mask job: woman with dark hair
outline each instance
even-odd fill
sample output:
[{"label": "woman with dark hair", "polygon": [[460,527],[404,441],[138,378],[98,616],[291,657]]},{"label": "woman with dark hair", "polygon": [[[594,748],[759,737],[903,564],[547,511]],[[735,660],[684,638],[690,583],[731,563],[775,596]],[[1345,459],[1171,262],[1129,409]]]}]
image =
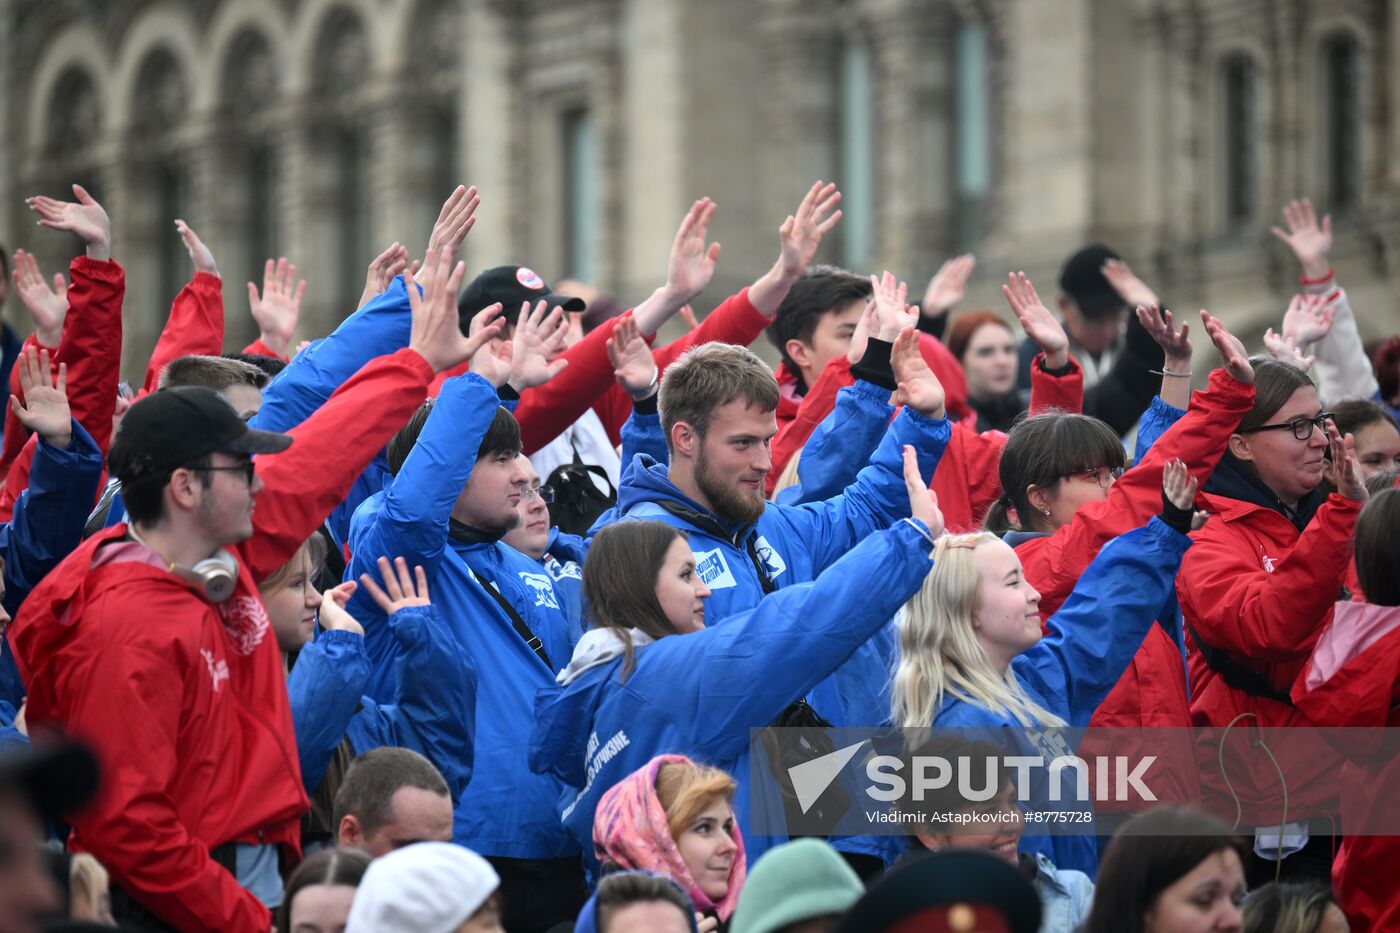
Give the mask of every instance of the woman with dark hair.
[{"label": "woman with dark hair", "polygon": [[1009,431],[1018,416],[1026,410],[1029,399],[1023,397],[1016,387],[1018,362],[1016,338],[1010,326],[991,310],[980,310],[959,315],[951,320],[945,344],[962,365],[967,384],[969,403],[978,416],[977,426],[980,431],[992,430]]},{"label": "woman with dark hair", "polygon": [[[1385,407],[1374,401],[1363,399],[1346,399],[1332,406],[1333,419],[1339,434],[1352,436],[1354,455],[1364,481],[1377,473],[1400,468],[1400,432],[1395,419]],[[1337,485],[1335,466],[1329,461],[1326,476],[1326,487],[1328,492],[1336,491]]]},{"label": "woman with dark hair", "polygon": [[353,849],[333,848],[320,851],[305,859],[289,878],[276,917],[276,930],[280,933],[341,933],[344,929],[357,888],[371,861],[367,854]]},{"label": "woman with dark hair", "polygon": [[1244,933],[1348,933],[1350,928],[1345,916],[1327,884],[1314,882],[1299,884],[1270,883],[1249,894],[1243,905]]},{"label": "woman with dark hair", "polygon": [[1244,844],[1224,823],[1189,808],[1159,807],[1128,820],[1114,836],[1105,853],[1096,884],[1094,904],[1083,933],[1239,933],[1243,926],[1240,905],[1245,895]]},{"label": "woman with dark hair", "polygon": [[[1255,730],[1307,725],[1289,695],[1332,615],[1346,578],[1353,528],[1367,493],[1356,464],[1307,374],[1295,366],[1264,357],[1254,357],[1255,402],[1229,436],[1229,448],[1207,484],[1202,504],[1216,517],[1199,534],[1178,575],[1177,592],[1190,640],[1191,711],[1194,725],[1224,729],[1243,720]],[[1291,800],[1292,810],[1281,816],[1286,827],[1264,826],[1256,831],[1260,857],[1275,863],[1307,846],[1307,826],[1293,821],[1336,812],[1338,799],[1329,761],[1287,745],[1276,750],[1287,784],[1280,786],[1273,761],[1255,755],[1244,775],[1235,774],[1227,807],[1243,806],[1254,813],[1281,813],[1280,801]],[[1297,860],[1288,872],[1326,872],[1331,849],[1320,840],[1311,855]],[[1339,492],[1328,496],[1321,489],[1328,458],[1341,465]]]},{"label": "woman with dark hair", "polygon": [[750,729],[772,723],[833,672],[883,627],[920,585],[930,566],[930,549],[943,524],[935,500],[920,477],[913,447],[904,447],[904,479],[913,517],[865,538],[811,583],[790,585],[766,596],[754,609],[728,617],[713,628],[705,628],[705,601],[710,592],[696,568],[707,556],[693,553],[685,536],[672,526],[652,521],[626,521],[607,526],[594,537],[584,568],[584,599],[592,626],[579,642],[557,688],[537,695],[528,763],[535,772],[556,774],[567,786],[560,818],[584,851],[587,874],[596,879],[598,865],[593,853],[595,811],[601,795],[660,753],[680,754],[728,772],[738,783],[733,806],[742,825],[749,815],[748,765]]}]

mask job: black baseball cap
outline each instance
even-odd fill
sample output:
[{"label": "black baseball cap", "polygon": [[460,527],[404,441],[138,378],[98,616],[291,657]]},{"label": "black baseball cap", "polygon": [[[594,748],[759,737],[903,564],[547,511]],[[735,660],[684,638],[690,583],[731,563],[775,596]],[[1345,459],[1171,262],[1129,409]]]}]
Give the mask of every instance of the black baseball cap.
[{"label": "black baseball cap", "polygon": [[503,310],[502,317],[510,323],[516,323],[523,302],[534,303],[544,299],[551,308],[561,306],[567,311],[583,312],[587,305],[581,298],[555,294],[537,272],[527,266],[505,265],[485,270],[468,284],[459,298],[459,321],[462,332],[467,333],[472,317],[493,303],[501,302]]},{"label": "black baseball cap", "polygon": [[99,780],[99,767],[94,753],[83,744],[60,738],[44,740],[37,738],[30,746],[14,746],[0,753],[0,787],[12,787],[20,792],[43,819],[55,819],[79,810],[91,800],[97,789]]},{"label": "black baseball cap", "polygon": [[150,394],[133,404],[124,417],[109,452],[108,461],[112,473],[126,483],[146,475],[170,470],[217,451],[252,454],[281,452],[289,447],[293,440],[289,435],[250,429],[225,399],[212,389],[200,386],[168,387]]},{"label": "black baseball cap", "polygon": [[1037,933],[1041,920],[1041,902],[1030,882],[1012,865],[985,852],[952,849],[920,856],[889,871],[845,914],[837,933],[876,933],[889,930],[1001,930],[1010,933]]},{"label": "black baseball cap", "polygon": [[1120,258],[1118,254],[1102,244],[1093,244],[1078,251],[1067,260],[1061,272],[1059,283],[1061,290],[1073,300],[1083,314],[1089,318],[1101,317],[1111,311],[1125,307],[1125,301],[1104,276],[1101,270],[1106,261]]}]

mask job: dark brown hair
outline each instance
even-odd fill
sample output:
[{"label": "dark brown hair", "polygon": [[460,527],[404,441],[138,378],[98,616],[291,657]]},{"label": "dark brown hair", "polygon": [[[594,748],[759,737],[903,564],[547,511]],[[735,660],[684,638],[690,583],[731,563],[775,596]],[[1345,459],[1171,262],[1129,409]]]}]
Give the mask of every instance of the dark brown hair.
[{"label": "dark brown hair", "polygon": [[973,335],[984,326],[996,325],[1013,334],[1012,328],[1001,317],[991,310],[976,310],[958,315],[951,320],[946,337],[945,344],[951,353],[961,362]]},{"label": "dark brown hair", "polygon": [[[1111,427],[1098,419],[1080,414],[1057,412],[1044,412],[1020,422],[1010,431],[1000,459],[999,474],[1003,495],[988,512],[983,523],[987,531],[1000,535],[1012,530],[1040,531],[1038,513],[1029,500],[1027,490],[1031,485],[1052,491],[1068,475],[1100,467],[1123,467],[1126,459],[1121,440]],[[1012,523],[1008,514],[1010,508],[1015,508],[1020,524]]]},{"label": "dark brown hair", "polygon": [[1296,366],[1276,360],[1268,356],[1256,355],[1249,358],[1254,371],[1255,398],[1251,409],[1244,415],[1235,433],[1245,433],[1267,424],[1299,388],[1316,386],[1307,374]]},{"label": "dark brown hair", "polygon": [[658,398],[659,414],[669,450],[672,443],[672,430],[677,423],[686,422],[703,440],[718,407],[740,399],[764,412],[774,411],[778,407],[779,391],[773,372],[750,350],[730,344],[712,342],[690,349],[666,370],[661,382]]},{"label": "dark brown hair", "polygon": [[369,855],[354,849],[338,848],[328,848],[317,852],[305,859],[288,879],[280,907],[276,911],[276,929],[282,933],[290,933],[292,904],[297,894],[304,888],[318,885],[358,887],[371,861]]},{"label": "dark brown hair", "polygon": [[[477,452],[476,459],[499,453],[519,454],[523,448],[519,424],[509,410],[499,406]],[[430,398],[423,403],[390,441],[385,450],[387,465],[391,474],[397,475],[420,436],[432,411],[435,400]]]},{"label": "dark brown hair", "polygon": [[1212,855],[1225,850],[1234,850],[1244,863],[1248,853],[1243,840],[1234,834],[1225,823],[1191,808],[1162,806],[1138,815],[1127,821],[1113,837],[1100,865],[1091,914],[1082,929],[1086,933],[1143,933],[1146,915],[1162,892]]},{"label": "dark brown hair", "polygon": [[686,919],[688,928],[694,928],[692,918],[694,909],[688,897],[675,882],[661,876],[639,871],[625,871],[606,876],[599,883],[596,896],[596,927],[600,933],[607,933],[613,914],[618,910],[636,903],[661,901],[675,905]]},{"label": "dark brown hair", "polygon": [[261,389],[267,386],[271,378],[265,371],[250,363],[218,356],[186,355],[172,360],[161,373],[159,379],[159,388],[183,386],[204,386],[221,392],[233,385],[248,385]]},{"label": "dark brown hair", "polygon": [[1371,497],[1358,517],[1355,528],[1355,558],[1358,580],[1367,602],[1384,606],[1400,606],[1400,541],[1395,534],[1400,527],[1400,489],[1391,488]]},{"label": "dark brown hair", "polygon": [[345,815],[355,815],[365,835],[370,834],[393,819],[392,797],[400,788],[409,787],[425,790],[443,797],[450,796],[449,788],[437,768],[425,757],[409,749],[391,746],[372,749],[357,757],[348,770],[335,796],[331,830],[332,838],[337,836]]},{"label": "dark brown hair", "polygon": [[655,584],[669,547],[682,533],[677,529],[659,521],[623,521],[605,527],[592,540],[583,569],[582,584],[584,610],[590,628],[612,630],[623,642],[624,658],[621,674],[623,678],[630,676],[635,664],[634,650],[628,633],[633,627],[656,639],[675,633],[655,595]]}]

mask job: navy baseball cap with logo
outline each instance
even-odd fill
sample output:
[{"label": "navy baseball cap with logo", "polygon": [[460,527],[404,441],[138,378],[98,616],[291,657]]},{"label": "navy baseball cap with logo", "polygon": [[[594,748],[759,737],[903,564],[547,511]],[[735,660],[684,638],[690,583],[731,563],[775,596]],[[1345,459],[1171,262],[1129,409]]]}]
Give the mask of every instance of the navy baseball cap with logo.
[{"label": "navy baseball cap with logo", "polygon": [[535,303],[544,299],[551,308],[561,305],[566,311],[583,312],[587,306],[581,298],[556,294],[537,272],[526,266],[507,265],[491,268],[481,273],[466,286],[459,299],[459,321],[463,334],[467,333],[471,318],[493,303],[501,302],[503,310],[502,317],[512,324],[516,323],[523,302]]},{"label": "navy baseball cap with logo", "polygon": [[169,471],[214,452],[257,454],[282,452],[291,445],[293,438],[284,434],[250,429],[225,399],[212,389],[200,386],[185,386],[161,389],[137,401],[124,416],[108,455],[109,469],[126,484],[146,475]]},{"label": "navy baseball cap with logo", "polygon": [[1081,249],[1067,260],[1062,270],[1059,281],[1061,290],[1073,300],[1083,314],[1090,319],[1099,318],[1116,309],[1126,308],[1126,302],[1103,275],[1102,268],[1107,261],[1121,258],[1118,254],[1104,245],[1094,244]]}]

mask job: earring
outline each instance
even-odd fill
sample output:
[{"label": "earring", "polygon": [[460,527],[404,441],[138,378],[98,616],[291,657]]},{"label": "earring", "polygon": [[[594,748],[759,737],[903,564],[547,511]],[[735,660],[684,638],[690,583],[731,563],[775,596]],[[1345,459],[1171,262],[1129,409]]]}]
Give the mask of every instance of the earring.
[{"label": "earring", "polygon": [[1043,514],[1046,518],[1049,518],[1051,514],[1050,510],[1047,508],[1041,510]]}]

